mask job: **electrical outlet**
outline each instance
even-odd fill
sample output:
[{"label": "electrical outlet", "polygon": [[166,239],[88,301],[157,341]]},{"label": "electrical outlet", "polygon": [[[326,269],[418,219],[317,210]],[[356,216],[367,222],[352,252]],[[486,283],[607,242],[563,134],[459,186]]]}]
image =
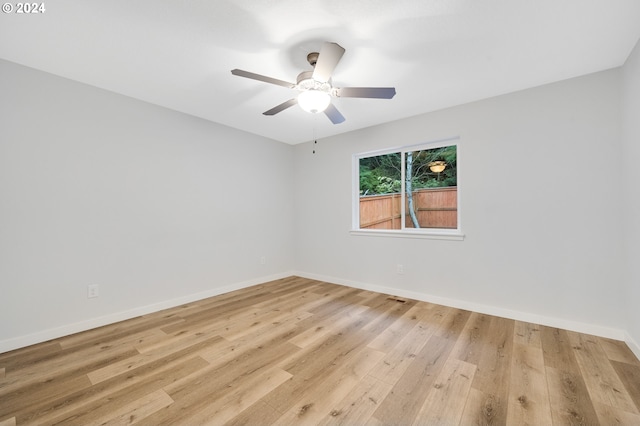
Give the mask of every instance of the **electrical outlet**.
[{"label": "electrical outlet", "polygon": [[99,296],[99,285],[95,284],[93,285],[88,285],[87,288],[87,298],[95,298]]},{"label": "electrical outlet", "polygon": [[264,256],[263,255],[260,259],[260,264],[265,265],[266,263],[266,257]]},{"label": "electrical outlet", "polygon": [[404,274],[404,266],[402,264],[398,264],[397,267],[397,274]]}]

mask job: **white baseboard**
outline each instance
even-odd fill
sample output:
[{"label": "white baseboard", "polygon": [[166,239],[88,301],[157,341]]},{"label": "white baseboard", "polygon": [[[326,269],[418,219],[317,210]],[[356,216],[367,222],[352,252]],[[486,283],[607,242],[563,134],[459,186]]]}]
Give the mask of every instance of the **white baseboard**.
[{"label": "white baseboard", "polygon": [[543,316],[525,312],[516,311],[498,307],[479,304],[467,301],[445,298],[417,292],[347,280],[334,277],[296,271],[295,275],[306,278],[313,279],[386,294],[394,295],[442,305],[510,319],[548,326],[627,342],[636,355],[640,358],[637,344],[634,343],[636,350],[630,344],[631,337],[623,330],[559,318]]},{"label": "white baseboard", "polygon": [[0,341],[0,353],[2,353],[65,336],[144,315],[226,293],[294,275],[294,272],[288,272],[271,275],[218,287],[205,291],[149,305],[86,320],[26,335]]},{"label": "white baseboard", "polygon": [[627,345],[636,356],[640,361],[640,344],[634,340],[630,334],[629,333],[625,333],[625,339],[624,339]]}]

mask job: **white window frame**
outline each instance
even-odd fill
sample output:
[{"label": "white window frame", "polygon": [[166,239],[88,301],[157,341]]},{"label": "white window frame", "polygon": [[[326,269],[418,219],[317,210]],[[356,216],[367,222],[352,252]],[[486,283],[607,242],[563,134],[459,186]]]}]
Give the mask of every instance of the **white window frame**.
[{"label": "white window frame", "polygon": [[[356,236],[368,236],[435,239],[460,241],[464,239],[461,223],[461,185],[460,162],[461,158],[460,151],[460,137],[453,137],[429,142],[355,154],[352,157],[352,227],[350,234]],[[405,228],[405,221],[405,162],[406,152],[413,151],[434,149],[452,145],[456,145],[456,162],[458,166],[457,181],[457,229],[431,228]],[[401,181],[401,229],[395,230],[369,229],[360,229],[360,182],[359,169],[360,159],[388,154],[401,153],[402,162]]]}]

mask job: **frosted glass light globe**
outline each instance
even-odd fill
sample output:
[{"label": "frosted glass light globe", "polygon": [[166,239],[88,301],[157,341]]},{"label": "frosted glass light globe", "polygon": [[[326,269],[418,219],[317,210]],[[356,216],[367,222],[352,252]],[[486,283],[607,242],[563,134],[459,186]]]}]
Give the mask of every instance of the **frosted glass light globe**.
[{"label": "frosted glass light globe", "polygon": [[313,89],[308,90],[304,91],[298,95],[298,103],[303,110],[307,112],[313,113],[317,113],[322,112],[327,108],[330,103],[330,95],[325,92]]}]

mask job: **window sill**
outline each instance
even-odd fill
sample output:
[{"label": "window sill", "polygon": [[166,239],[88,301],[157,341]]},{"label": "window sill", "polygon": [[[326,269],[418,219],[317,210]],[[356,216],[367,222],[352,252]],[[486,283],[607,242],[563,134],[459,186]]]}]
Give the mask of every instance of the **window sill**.
[{"label": "window sill", "polygon": [[431,231],[387,230],[351,230],[350,234],[354,236],[366,236],[385,237],[406,238],[429,239],[445,240],[460,241],[464,240],[465,235],[458,231]]}]

